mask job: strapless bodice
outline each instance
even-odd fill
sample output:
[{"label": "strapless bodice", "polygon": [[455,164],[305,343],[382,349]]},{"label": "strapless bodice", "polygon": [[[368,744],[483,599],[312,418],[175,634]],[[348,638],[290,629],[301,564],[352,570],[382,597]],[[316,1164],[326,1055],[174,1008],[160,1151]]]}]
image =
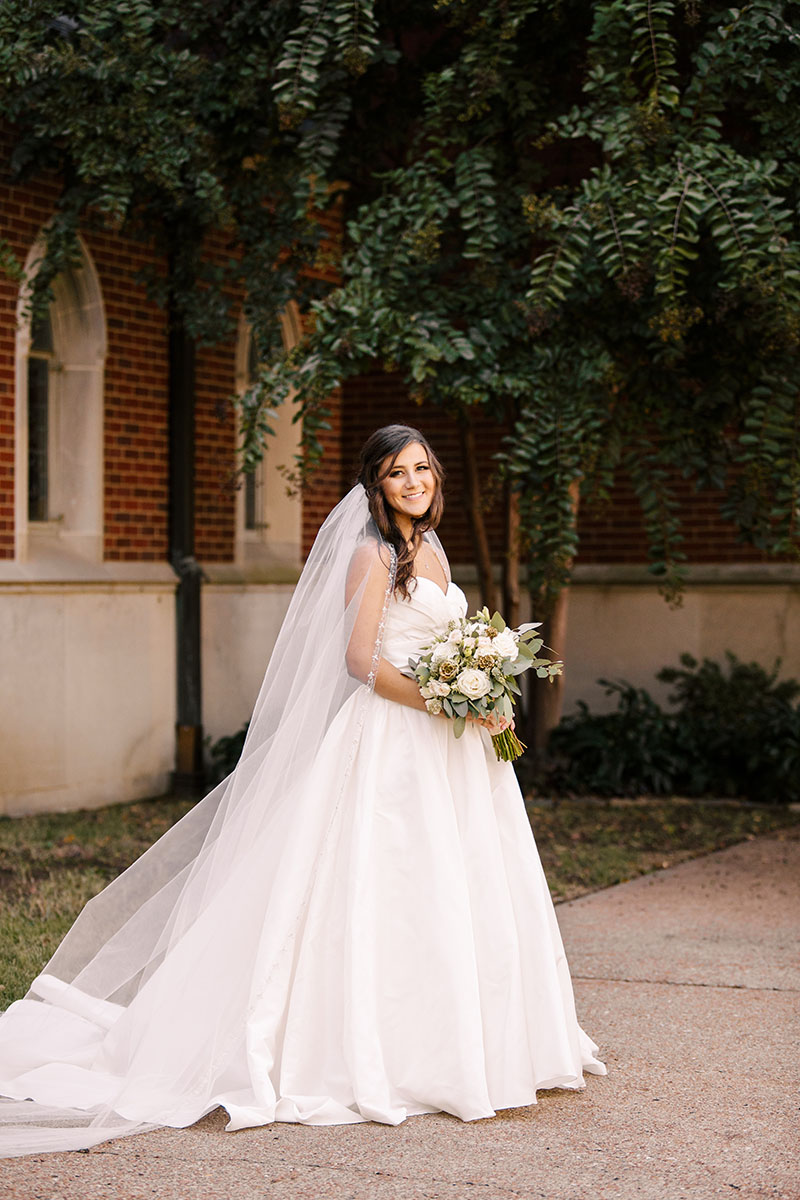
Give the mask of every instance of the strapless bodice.
[{"label": "strapless bodice", "polygon": [[407,600],[396,594],[390,600],[387,612],[381,657],[405,673],[409,673],[408,658],[418,656],[421,648],[429,644],[432,638],[444,630],[449,620],[467,615],[467,601],[463,591],[451,581],[446,594],[434,580],[419,576]]}]

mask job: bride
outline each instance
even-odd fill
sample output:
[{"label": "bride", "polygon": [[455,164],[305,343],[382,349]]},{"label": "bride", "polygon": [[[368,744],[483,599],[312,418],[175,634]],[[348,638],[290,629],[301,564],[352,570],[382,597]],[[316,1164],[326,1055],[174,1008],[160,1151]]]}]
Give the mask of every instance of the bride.
[{"label": "bride", "polygon": [[85,908],[42,974],[0,1022],[0,1156],[79,1148],[161,1126],[185,1127],[220,1105],[228,1111],[230,1130],[281,1121],[328,1125],[372,1120],[396,1125],[410,1115],[446,1110],[466,1121],[536,1102],[537,1088],[582,1088],[584,1071],[605,1074],[594,1045],[577,1024],[568,969],[552,905],[513,769],[495,758],[487,729],[474,720],[457,741],[446,719],[428,714],[407,660],[468,606],[434,533],[442,512],[442,469],[424,437],[411,427],[393,424],[374,433],[363,448],[358,483],[325,520],[306,564],[269,664],[237,769]]}]

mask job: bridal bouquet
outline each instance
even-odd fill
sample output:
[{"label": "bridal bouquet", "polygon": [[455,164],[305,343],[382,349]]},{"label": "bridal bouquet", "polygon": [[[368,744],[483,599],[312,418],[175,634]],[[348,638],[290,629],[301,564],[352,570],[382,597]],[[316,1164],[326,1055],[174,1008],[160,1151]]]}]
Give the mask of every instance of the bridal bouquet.
[{"label": "bridal bouquet", "polygon": [[[495,716],[512,720],[515,697],[521,694],[515,678],[528,669],[535,669],[539,677],[551,680],[562,672],[563,662],[537,656],[543,647],[543,641],[537,632],[540,622],[523,624],[517,629],[509,629],[499,612],[491,616],[485,607],[473,616],[451,620],[443,633],[439,635],[418,659],[409,659],[409,664],[419,685],[428,712],[434,715],[442,713],[453,720],[455,737],[461,737],[468,715],[483,718]],[[510,727],[492,738],[497,759],[512,761],[522,754],[525,747]]]}]

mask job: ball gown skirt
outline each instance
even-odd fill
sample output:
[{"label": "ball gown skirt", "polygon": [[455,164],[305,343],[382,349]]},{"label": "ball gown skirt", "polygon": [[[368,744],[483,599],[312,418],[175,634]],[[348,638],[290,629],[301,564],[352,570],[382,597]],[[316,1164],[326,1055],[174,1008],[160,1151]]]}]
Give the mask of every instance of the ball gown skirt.
[{"label": "ball gown skirt", "polygon": [[[221,1104],[230,1113],[230,1130],[277,1121],[332,1124],[372,1120],[396,1125],[412,1114],[446,1111],[466,1121],[492,1116],[499,1109],[534,1104],[538,1088],[582,1088],[584,1071],[605,1074],[595,1046],[577,1023],[568,967],[554,911],[512,766],[496,760],[488,734],[473,723],[457,741],[449,722],[375,696],[359,707],[360,690],[340,709],[303,781],[277,860],[256,837],[239,869],[127,1007],[95,998],[45,973],[0,1021],[0,1095],[50,1106],[118,1114],[123,1124],[186,1126]],[[446,593],[432,580],[419,579],[409,601],[390,600],[382,656],[401,669],[449,620],[466,612],[466,598],[452,582]]]}]

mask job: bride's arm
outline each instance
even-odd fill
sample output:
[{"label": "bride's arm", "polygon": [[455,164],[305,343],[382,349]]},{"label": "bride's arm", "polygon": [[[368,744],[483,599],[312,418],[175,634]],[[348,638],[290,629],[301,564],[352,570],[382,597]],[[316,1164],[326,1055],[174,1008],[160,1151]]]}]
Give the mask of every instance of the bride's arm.
[{"label": "bride's arm", "polygon": [[[365,684],[372,669],[374,649],[378,638],[378,628],[384,609],[389,572],[387,565],[382,559],[376,543],[367,543],[354,554],[348,575],[346,594],[346,602],[349,606],[363,586],[353,628],[346,652],[347,672]],[[379,658],[375,676],[374,689],[381,697],[427,712],[416,681],[406,676],[383,658]],[[467,719],[483,725],[491,735],[498,733],[513,723],[504,718],[479,718],[471,717]]]},{"label": "bride's arm", "polygon": [[[367,543],[354,555],[348,576],[346,601],[348,606],[360,592],[358,609],[346,654],[347,669],[352,676],[366,683],[373,666],[373,655],[378,636],[378,627],[384,610],[386,589],[389,577],[388,565],[382,560],[377,544]],[[420,693],[416,681],[407,677],[391,664],[380,657],[376,669],[374,687],[379,696],[425,712],[425,702]]]}]

